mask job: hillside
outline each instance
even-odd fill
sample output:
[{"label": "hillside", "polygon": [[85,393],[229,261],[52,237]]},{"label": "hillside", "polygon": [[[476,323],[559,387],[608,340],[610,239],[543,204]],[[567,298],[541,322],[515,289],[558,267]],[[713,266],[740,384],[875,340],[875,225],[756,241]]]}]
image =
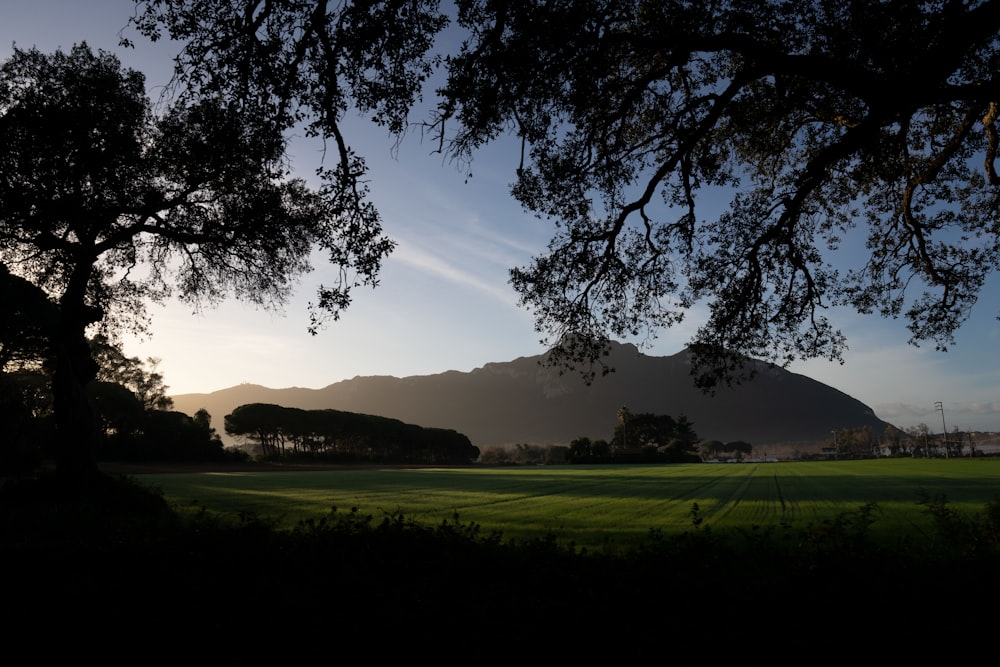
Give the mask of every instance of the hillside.
[{"label": "hillside", "polygon": [[174,395],[175,409],[191,414],[203,407],[213,416],[213,425],[222,433],[224,416],[240,405],[256,402],[308,409],[327,408],[390,417],[421,426],[449,428],[466,434],[477,447],[518,443],[567,444],[578,436],[610,439],[617,421],[616,412],[623,405],[631,411],[687,416],[702,439],[744,440],[756,445],[800,444],[827,441],[832,430],[867,425],[879,432],[886,426],[866,405],[837,390],[809,378],[777,368],[765,367],[752,382],[706,395],[692,385],[687,352],[663,357],[643,355],[632,345],[615,345],[608,361],[616,371],[587,385],[575,374],[541,366],[541,356],[519,358],[508,362],[489,363],[470,372],[447,371],[439,374],[399,378],[383,376],[357,377],[317,389],[291,388],[277,389],[245,384],[205,394]]}]

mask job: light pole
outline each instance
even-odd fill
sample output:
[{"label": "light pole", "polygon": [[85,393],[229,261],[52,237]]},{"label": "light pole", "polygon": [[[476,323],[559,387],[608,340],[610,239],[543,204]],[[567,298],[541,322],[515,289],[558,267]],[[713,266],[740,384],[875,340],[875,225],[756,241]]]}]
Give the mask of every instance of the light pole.
[{"label": "light pole", "polygon": [[943,440],[944,445],[946,454],[946,459],[950,458],[949,454],[949,450],[947,438],[947,432],[945,422],[943,407],[943,403],[939,401],[935,403],[935,408],[941,412]]}]

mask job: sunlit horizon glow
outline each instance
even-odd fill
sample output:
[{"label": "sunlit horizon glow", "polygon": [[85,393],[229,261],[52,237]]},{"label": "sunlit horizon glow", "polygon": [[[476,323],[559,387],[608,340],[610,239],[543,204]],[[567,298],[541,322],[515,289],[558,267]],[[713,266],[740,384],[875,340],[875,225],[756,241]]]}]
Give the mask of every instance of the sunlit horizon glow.
[{"label": "sunlit horizon glow", "polygon": [[[407,136],[396,153],[384,129],[350,118],[346,135],[371,168],[370,186],[387,233],[400,244],[385,264],[378,288],[355,291],[353,303],[341,317],[315,336],[309,336],[307,304],[329,270],[320,265],[303,279],[281,313],[264,312],[232,301],[195,313],[191,306],[175,302],[149,306],[151,337],[123,336],[127,355],[157,359],[171,394],[206,393],[244,383],[276,387],[320,388],[355,376],[390,375],[400,377],[472,370],[485,364],[543,353],[531,313],[517,306],[517,296],[508,282],[508,269],[523,264],[545,249],[554,228],[524,212],[508,193],[517,161],[509,146],[489,147],[472,164],[473,177],[445,161],[417,136]],[[993,276],[981,295],[979,304],[948,353],[908,345],[904,322],[837,312],[831,318],[847,335],[849,348],[843,365],[820,360],[794,363],[789,369],[829,385],[869,405],[880,418],[902,427],[941,424],[935,402],[942,401],[950,428],[1000,431],[1000,371],[995,354],[1000,338],[999,277]],[[174,47],[166,42],[152,44],[134,35],[135,49],[119,47],[120,36],[134,10],[133,0],[6,0],[0,13],[0,42],[4,60],[11,55],[13,45],[50,52],[85,40],[92,48],[115,52],[126,65],[145,72],[152,98],[169,79]],[[661,332],[642,352],[664,357],[682,350],[697,325],[697,310],[677,330]],[[305,175],[311,174],[319,152],[307,144],[295,144],[292,151]]]}]

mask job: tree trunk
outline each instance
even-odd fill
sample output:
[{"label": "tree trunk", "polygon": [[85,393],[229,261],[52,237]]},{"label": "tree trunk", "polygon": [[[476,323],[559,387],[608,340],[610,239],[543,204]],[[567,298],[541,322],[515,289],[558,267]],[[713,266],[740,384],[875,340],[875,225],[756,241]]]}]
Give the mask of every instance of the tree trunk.
[{"label": "tree trunk", "polygon": [[52,385],[54,414],[56,425],[56,453],[57,473],[67,482],[81,482],[97,473],[97,455],[98,432],[97,421],[86,390],[87,385],[97,376],[97,363],[93,360],[86,336],[86,327],[102,318],[99,310],[86,305],[85,298],[89,270],[76,272],[60,301],[59,322],[53,343],[55,362]]}]

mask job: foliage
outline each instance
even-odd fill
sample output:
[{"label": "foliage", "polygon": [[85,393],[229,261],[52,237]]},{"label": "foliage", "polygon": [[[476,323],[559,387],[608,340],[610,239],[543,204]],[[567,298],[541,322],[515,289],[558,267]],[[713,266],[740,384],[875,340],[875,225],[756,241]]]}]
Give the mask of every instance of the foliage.
[{"label": "foliage", "polygon": [[168,388],[165,384],[162,374],[156,370],[161,360],[154,358],[148,358],[144,361],[136,357],[127,357],[123,352],[120,345],[114,344],[104,335],[100,334],[90,339],[91,354],[98,365],[97,380],[116,384],[129,390],[139,401],[145,410],[167,410],[173,406],[173,401],[167,394]]},{"label": "foliage", "polygon": [[[822,313],[831,305],[908,319],[912,341],[947,347],[1000,259],[996,220],[997,97],[993,84],[1000,10],[994,3],[903,0],[891,3],[756,1],[639,3],[624,1],[578,3],[469,1],[460,4],[459,22],[471,35],[450,63],[440,119],[458,124],[449,150],[471,157],[480,145],[512,130],[525,145],[513,193],[526,208],[556,222],[558,230],[546,255],[513,272],[513,283],[546,333],[580,332],[582,345],[599,346],[609,333],[621,337],[676,324],[695,303],[707,301],[709,316],[692,339],[704,385],[743,374],[743,356],[784,363],[799,357],[841,357],[845,338]],[[831,262],[837,251],[867,243],[868,258],[840,269]],[[720,212],[705,207],[706,201],[726,197],[729,206]]]},{"label": "foliage", "polygon": [[225,447],[217,432],[211,425],[211,417],[202,409],[195,417],[176,411],[141,409],[132,415],[133,421],[130,429],[117,429],[105,435],[98,448],[98,459],[108,461],[151,462],[231,462],[246,461],[250,458],[240,450]]},{"label": "foliage", "polygon": [[[451,158],[470,161],[484,144],[511,134],[523,145],[512,193],[527,209],[557,225],[548,253],[513,271],[511,280],[543,333],[561,344],[553,362],[592,360],[605,350],[608,336],[636,336],[676,324],[697,304],[706,302],[709,316],[692,338],[698,380],[704,387],[754,371],[746,356],[784,364],[800,357],[840,358],[846,339],[823,313],[833,305],[907,320],[912,340],[947,347],[1000,259],[996,220],[998,98],[994,78],[1000,6],[974,0],[872,2],[767,0],[705,2],[583,2],[456,0],[457,32],[465,40],[443,60],[448,76],[425,128]],[[298,122],[336,142],[340,159],[332,181],[341,192],[356,186],[364,165],[349,149],[339,123],[352,106],[401,135],[424,78],[440,60],[428,50],[445,21],[434,2],[315,3],[286,0],[209,3],[204,0],[148,0],[133,21],[143,33],[185,40],[178,64],[182,87],[244,99],[287,128]],[[866,247],[862,261],[833,261],[844,251]]]},{"label": "foliage", "polygon": [[[175,83],[182,99],[239,99],[242,113],[265,125],[276,134],[304,126],[307,134],[331,141],[334,167],[320,167],[316,173],[324,182],[323,194],[333,202],[344,225],[339,229],[345,250],[334,263],[350,267],[354,258],[363,283],[373,285],[380,258],[393,247],[382,235],[380,215],[368,199],[365,159],[356,153],[340,127],[346,113],[357,111],[399,135],[406,129],[408,111],[421,94],[421,85],[439,59],[428,54],[436,34],[446,23],[436,1],[313,4],[296,1],[219,3],[208,0],[152,0],[136,2],[139,7],[131,23],[142,33],[157,40],[163,34],[182,41],[184,47],[177,59],[177,72],[184,76]],[[352,283],[342,271],[340,283],[320,288],[312,317],[312,332],[349,304]]]},{"label": "foliage", "polygon": [[18,373],[0,373],[0,414],[3,418],[3,427],[0,431],[0,475],[31,472],[41,464],[43,452],[48,450],[52,440],[51,407],[51,397],[48,388],[48,378],[37,372],[22,372]]},{"label": "foliage", "polygon": [[266,404],[249,404],[238,407],[225,418],[225,429],[228,434],[245,438],[260,448],[262,457],[306,460],[446,463],[457,464],[474,462],[481,452],[464,435],[448,429],[422,427],[383,417],[333,410],[306,410]]},{"label": "foliage", "polygon": [[668,415],[657,415],[650,413],[633,413],[624,405],[616,413],[619,423],[615,428],[611,441],[599,440],[595,441],[583,436],[576,438],[570,443],[566,456],[569,463],[650,463],[654,462],[669,463],[690,462],[698,460],[695,450],[697,437],[692,424],[683,414],[676,419]]},{"label": "foliage", "polygon": [[832,435],[832,444],[839,458],[869,458],[878,455],[880,450],[880,442],[869,426],[837,429]]},{"label": "foliage", "polygon": [[[765,641],[770,656],[791,662],[816,645],[816,633],[834,623],[855,623],[853,616],[831,618],[830,609],[863,609],[861,638],[846,630],[824,651],[856,655],[873,641],[867,628],[872,621],[905,652],[911,644],[920,652],[941,649],[956,657],[980,629],[973,604],[999,589],[997,552],[984,549],[972,555],[919,549],[910,544],[883,548],[866,534],[876,507],[846,508],[831,522],[793,530],[751,531],[732,541],[695,524],[699,513],[692,507],[690,529],[678,534],[650,532],[636,549],[621,553],[575,550],[544,538],[510,541],[454,514],[436,523],[420,522],[399,512],[328,508],[290,527],[278,527],[249,512],[236,522],[223,521],[207,512],[185,517],[135,480],[103,478],[84,495],[44,477],[0,486],[0,559],[8,576],[4,600],[18,612],[5,622],[11,636],[29,636],[56,598],[61,612],[74,615],[62,634],[83,640],[110,628],[128,638],[183,621],[201,624],[197,633],[177,633],[170,645],[184,653],[218,643],[233,658],[272,649],[295,661],[299,651],[284,633],[263,632],[252,643],[233,642],[259,614],[285,609],[295,610],[285,622],[272,618],[271,625],[312,635],[335,628],[354,642],[385,642],[379,653],[410,655],[414,645],[437,633],[443,637],[438,653],[459,656],[490,646],[491,655],[621,659],[640,661],[663,650],[663,632],[638,629],[635,615],[614,611],[642,609],[642,623],[674,632],[674,642],[718,643],[712,654],[745,659],[746,646]],[[136,581],[156,591],[156,595],[136,595]],[[100,614],[88,613],[98,596],[104,604]],[[588,629],[585,639],[566,641],[582,628]],[[311,644],[301,649],[302,660],[315,653]],[[531,631],[508,632],[512,622]],[[961,591],[975,591],[966,606]],[[731,622],[741,612],[755,617]]]},{"label": "foliage", "polygon": [[973,514],[960,512],[948,504],[946,494],[932,494],[922,491],[918,493],[919,503],[934,522],[935,536],[940,542],[939,548],[952,551],[957,556],[966,558],[1000,551],[1000,495],[987,504],[983,512]]},{"label": "foliage", "polygon": [[60,465],[69,475],[92,471],[96,433],[83,387],[97,374],[85,336],[94,324],[114,332],[119,326],[143,327],[146,302],[161,300],[173,291],[190,303],[213,303],[229,295],[266,307],[280,306],[299,276],[310,270],[314,252],[327,251],[331,263],[342,270],[341,284],[323,290],[322,308],[335,315],[347,303],[351,285],[374,283],[380,261],[393,245],[381,236],[376,220],[358,221],[337,194],[327,189],[312,191],[300,179],[289,178],[285,140],[279,129],[248,108],[246,98],[211,96],[174,102],[153,113],[141,73],[123,68],[115,56],[79,44],[66,53],[16,50],[0,70],[0,264],[45,292],[58,306],[58,319],[52,339],[54,407],[60,446]]},{"label": "foliage", "polygon": [[542,446],[525,443],[517,443],[512,446],[496,445],[482,448],[477,463],[485,465],[557,465],[569,462],[574,456],[570,447],[555,445]]},{"label": "foliage", "polygon": [[0,325],[0,373],[36,371],[41,368],[49,353],[49,341],[58,320],[58,310],[44,292],[30,282],[10,273],[6,265],[0,263],[0,312],[5,313]]},{"label": "foliage", "polygon": [[[167,411],[172,405],[161,376],[156,370],[156,361],[126,357],[119,346],[99,334],[89,341],[97,367],[97,378],[86,385],[84,394],[94,414],[96,434],[95,457],[101,460],[135,461],[216,461],[244,459],[242,454],[226,449],[211,423],[211,416],[203,409],[193,417],[182,413]],[[50,367],[45,363],[45,349],[38,349],[36,355],[21,357],[26,367],[38,369],[0,373],[0,412],[4,417],[4,428],[0,438],[0,472],[30,472],[54,454],[52,377]]]},{"label": "foliage", "polygon": [[641,460],[646,461],[680,462],[697,460],[695,449],[697,437],[692,425],[683,414],[676,419],[668,415],[657,415],[650,413],[642,413],[634,414],[623,408],[619,413],[620,424],[616,427],[610,444],[612,457],[621,461],[637,462]]}]

